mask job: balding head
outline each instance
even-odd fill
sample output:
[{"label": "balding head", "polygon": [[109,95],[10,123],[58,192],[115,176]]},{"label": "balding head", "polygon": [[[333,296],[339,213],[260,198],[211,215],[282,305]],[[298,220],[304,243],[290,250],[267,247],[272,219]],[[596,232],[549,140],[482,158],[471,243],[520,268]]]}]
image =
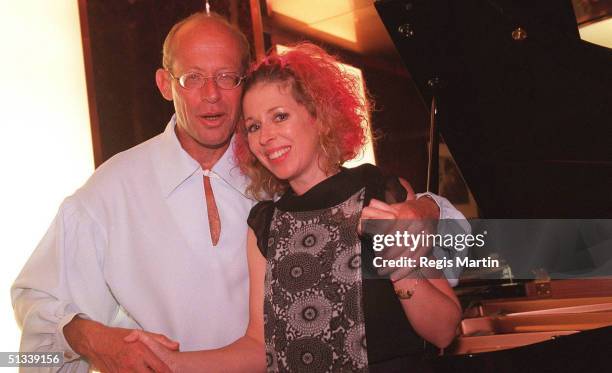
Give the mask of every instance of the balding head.
[{"label": "balding head", "polygon": [[198,26],[212,26],[220,28],[219,31],[225,29],[235,38],[240,49],[241,60],[240,62],[243,72],[247,70],[250,60],[250,50],[248,41],[245,36],[238,28],[231,24],[222,16],[214,12],[208,14],[204,12],[199,12],[191,15],[175,24],[168,33],[164,41],[162,53],[163,53],[162,64],[165,70],[172,71],[176,35],[185,27]]}]

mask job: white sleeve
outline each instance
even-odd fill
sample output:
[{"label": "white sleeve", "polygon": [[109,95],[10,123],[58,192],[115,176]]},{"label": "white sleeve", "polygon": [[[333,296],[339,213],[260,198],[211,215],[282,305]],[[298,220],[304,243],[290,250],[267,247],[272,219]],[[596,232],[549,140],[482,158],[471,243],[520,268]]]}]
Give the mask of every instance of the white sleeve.
[{"label": "white sleeve", "polygon": [[73,196],[64,201],[58,214],[45,235],[25,265],[12,287],[11,292],[12,301],[17,321],[22,330],[20,352],[63,352],[65,364],[60,368],[28,368],[27,372],[88,372],[88,363],[74,352],[65,339],[62,328],[77,315],[107,323],[117,311],[118,306],[108,288],[103,276],[102,265],[104,248],[106,244],[105,232],[84,209]]},{"label": "white sleeve", "polygon": [[[450,234],[454,235],[459,234],[467,234],[471,233],[471,226],[463,214],[459,211],[445,198],[429,192],[416,194],[417,198],[426,196],[434,200],[439,207],[440,213],[438,228],[438,234]],[[433,248],[433,255],[438,259],[451,259],[455,262],[455,258],[462,258],[468,255],[467,247],[461,250],[451,247],[439,247],[437,246]],[[452,287],[456,286],[462,272],[462,268],[452,267],[446,267],[443,271],[449,283]]]}]

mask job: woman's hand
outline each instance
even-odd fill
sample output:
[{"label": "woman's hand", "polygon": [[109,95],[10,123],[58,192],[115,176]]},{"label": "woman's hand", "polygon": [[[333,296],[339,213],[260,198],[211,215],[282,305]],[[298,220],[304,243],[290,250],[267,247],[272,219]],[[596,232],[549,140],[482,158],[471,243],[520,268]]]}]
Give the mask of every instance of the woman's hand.
[{"label": "woman's hand", "polygon": [[146,332],[142,330],[134,330],[124,338],[125,342],[131,343],[139,341],[146,345],[149,349],[169,367],[172,372],[176,371],[176,357],[180,347],[179,343],[170,339],[163,335],[154,333]]}]

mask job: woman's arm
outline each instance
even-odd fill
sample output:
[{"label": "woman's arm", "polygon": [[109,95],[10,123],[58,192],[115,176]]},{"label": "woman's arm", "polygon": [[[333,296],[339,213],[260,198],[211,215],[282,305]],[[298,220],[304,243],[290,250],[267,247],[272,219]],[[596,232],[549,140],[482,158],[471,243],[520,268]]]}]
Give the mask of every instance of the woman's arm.
[{"label": "woman's arm", "polygon": [[162,349],[158,343],[143,333],[135,332],[128,337],[130,341],[141,340],[175,372],[264,372],[266,368],[264,341],[263,311],[264,283],[266,261],[257,247],[256,237],[253,231],[249,228],[247,240],[247,253],[249,273],[249,321],[245,335],[229,345],[218,349],[186,352],[171,352],[166,349]]},{"label": "woman's arm", "polygon": [[[452,342],[456,334],[457,327],[461,319],[461,306],[444,275],[428,276],[428,278],[409,276],[399,271],[389,276],[393,278],[404,278],[394,282],[394,288],[402,292],[409,291],[413,295],[408,299],[399,299],[409,321],[417,333],[441,349],[447,346]],[[408,200],[402,203],[389,204],[373,199],[368,206],[363,209],[361,219],[387,219],[394,220],[403,219],[407,221],[428,221],[437,220],[439,211],[424,213],[419,204],[434,204],[428,197],[417,200]],[[419,260],[416,256],[427,255],[428,249],[421,252],[408,252],[405,256]],[[404,256],[395,251],[392,257]]]},{"label": "woman's arm", "polygon": [[460,303],[449,285],[448,281],[442,275],[442,278],[405,278],[394,283],[394,288],[402,292],[410,291],[413,295],[408,299],[399,299],[409,321],[417,333],[430,342],[440,348],[448,346],[456,336],[457,327],[461,319],[461,312]]}]

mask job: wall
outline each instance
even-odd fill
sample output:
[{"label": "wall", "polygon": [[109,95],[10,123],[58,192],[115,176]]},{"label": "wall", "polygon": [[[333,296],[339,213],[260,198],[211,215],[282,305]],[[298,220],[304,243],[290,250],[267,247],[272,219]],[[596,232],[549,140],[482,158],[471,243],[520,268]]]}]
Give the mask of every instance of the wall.
[{"label": "wall", "polygon": [[45,232],[63,198],[73,192],[93,170],[93,158],[77,2],[72,0],[0,0],[0,44],[3,50],[0,65],[3,88],[0,92],[0,112],[2,116],[0,143],[0,168],[2,175],[0,190],[0,324],[0,351],[18,351],[19,333],[13,314],[9,294],[10,286],[34,248]]}]

